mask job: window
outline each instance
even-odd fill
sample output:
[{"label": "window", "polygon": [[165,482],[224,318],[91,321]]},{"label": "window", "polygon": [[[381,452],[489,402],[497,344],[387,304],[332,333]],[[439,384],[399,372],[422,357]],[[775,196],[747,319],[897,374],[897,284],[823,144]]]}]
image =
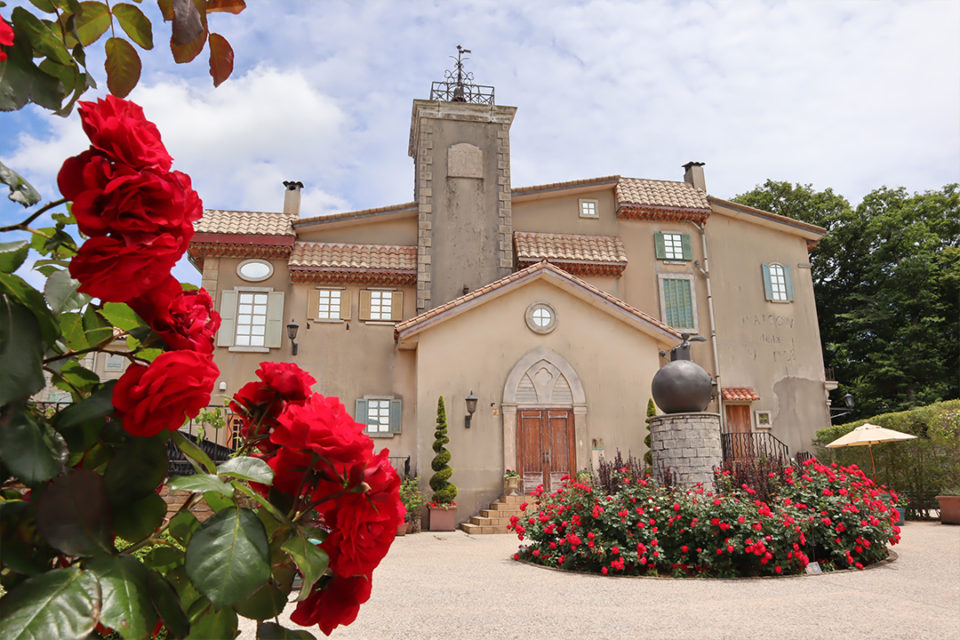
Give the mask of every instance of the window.
[{"label": "window", "polygon": [[238,351],[255,351],[264,352],[271,348],[280,348],[283,334],[283,315],[284,293],[261,287],[239,287],[220,292],[221,299],[220,303],[221,325],[217,340],[217,346],[225,346]]},{"label": "window", "polygon": [[656,258],[660,260],[677,261],[688,261],[693,259],[691,240],[689,234],[685,234],[676,232],[659,232],[654,235],[655,243],[655,252]]},{"label": "window", "polygon": [[360,293],[360,320],[379,322],[396,322],[402,319],[402,299],[403,295],[401,291],[382,289],[362,289]]},{"label": "window", "polygon": [[241,262],[237,268],[237,273],[243,280],[254,282],[266,280],[273,274],[274,270],[271,263],[263,260],[255,259],[249,259]]},{"label": "window", "polygon": [[328,287],[320,287],[311,291],[309,296],[307,317],[319,321],[340,321],[350,319],[351,304],[350,291],[342,288]]},{"label": "window", "polygon": [[789,266],[776,263],[762,264],[762,272],[765,296],[766,300],[776,302],[790,302],[794,300],[794,295],[791,270]]},{"label": "window", "polygon": [[115,354],[107,354],[107,358],[104,367],[105,371],[122,371],[124,368],[125,357],[123,356]]},{"label": "window", "polygon": [[400,399],[384,397],[367,397],[356,400],[355,420],[367,426],[367,434],[373,437],[389,437],[401,433],[402,403]]},{"label": "window", "polygon": [[661,317],[666,324],[677,329],[686,329],[697,331],[696,320],[697,316],[695,299],[693,295],[693,276],[680,274],[660,275]]},{"label": "window", "polygon": [[557,311],[550,305],[543,302],[537,302],[528,306],[525,312],[525,320],[528,328],[537,333],[544,334],[552,332],[556,328],[557,322]]},{"label": "window", "polygon": [[598,200],[594,199],[579,199],[580,211],[580,217],[587,218],[599,218],[598,207]]}]

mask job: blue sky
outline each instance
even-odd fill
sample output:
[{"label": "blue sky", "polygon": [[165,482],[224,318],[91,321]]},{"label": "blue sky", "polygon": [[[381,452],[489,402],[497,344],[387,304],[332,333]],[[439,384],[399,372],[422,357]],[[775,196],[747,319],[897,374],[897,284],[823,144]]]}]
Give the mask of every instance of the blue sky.
[{"label": "blue sky", "polygon": [[[511,133],[513,186],[613,175],[681,180],[683,162],[704,160],[708,192],[729,198],[771,178],[833,188],[856,204],[867,192],[884,185],[922,192],[960,179],[960,2],[775,2],[477,1],[373,1],[333,2],[254,0],[241,15],[215,14],[210,27],[228,38],[237,54],[233,78],[214,90],[204,55],[188,65],[174,65],[166,45],[170,33],[150,0],[141,5],[154,22],[156,49],[145,53],[142,80],[131,96],[159,126],[177,169],[188,172],[208,209],[277,210],[282,204],[284,178],[303,181],[303,216],[412,201],[414,164],[407,154],[412,99],[428,97],[430,82],[442,78],[459,43],[473,51],[467,66],[479,83],[495,85],[497,103],[519,107]],[[0,161],[23,174],[48,199],[56,198],[55,176],[63,159],[86,148],[76,115],[65,120],[30,107],[22,112],[0,114]],[[88,62],[104,88],[102,42],[88,53]],[[0,208],[4,225],[22,218],[20,208],[4,201]],[[175,275],[197,282],[196,272],[181,264]]]}]

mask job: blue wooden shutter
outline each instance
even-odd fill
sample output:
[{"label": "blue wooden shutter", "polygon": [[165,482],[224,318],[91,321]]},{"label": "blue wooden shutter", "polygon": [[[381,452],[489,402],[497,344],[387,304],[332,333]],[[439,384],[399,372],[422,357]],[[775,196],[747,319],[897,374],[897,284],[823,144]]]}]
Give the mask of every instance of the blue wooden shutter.
[{"label": "blue wooden shutter", "polygon": [[693,260],[693,255],[691,242],[691,238],[689,234],[682,234],[681,237],[682,252],[682,256],[684,260]]},{"label": "blue wooden shutter", "polygon": [[366,425],[368,424],[367,411],[367,401],[364,399],[357,399],[355,405],[355,411],[354,418],[355,422]]},{"label": "blue wooden shutter", "polygon": [[761,264],[765,300],[773,300],[773,292],[769,264]]},{"label": "blue wooden shutter", "polygon": [[792,302],[794,299],[794,289],[792,280],[792,276],[791,267],[788,265],[783,265],[782,267],[783,269],[785,284],[787,300]]},{"label": "blue wooden shutter", "polygon": [[390,399],[390,433],[397,434],[401,433],[402,411],[402,399]]},{"label": "blue wooden shutter", "polygon": [[666,258],[665,242],[663,233],[657,232],[654,237],[655,243],[655,257],[662,260]]}]

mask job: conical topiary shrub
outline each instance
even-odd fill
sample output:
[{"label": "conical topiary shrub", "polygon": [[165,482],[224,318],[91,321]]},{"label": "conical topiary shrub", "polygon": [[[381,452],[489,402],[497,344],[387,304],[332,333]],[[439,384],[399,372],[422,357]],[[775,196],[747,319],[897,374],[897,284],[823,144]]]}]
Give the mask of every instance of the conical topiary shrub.
[{"label": "conical topiary shrub", "polygon": [[656,405],[651,397],[648,401],[646,416],[646,426],[647,434],[644,440],[647,450],[644,454],[643,459],[648,467],[652,467],[651,435],[650,434],[650,423],[649,418],[657,415]]},{"label": "conical topiary shrub", "polygon": [[449,441],[447,434],[448,429],[444,401],[442,396],[438,399],[437,420],[433,449],[436,454],[431,463],[431,467],[435,473],[428,482],[433,491],[432,502],[440,504],[448,504],[453,502],[458,492],[457,487],[449,481],[453,471],[449,464],[452,454],[444,447]]}]

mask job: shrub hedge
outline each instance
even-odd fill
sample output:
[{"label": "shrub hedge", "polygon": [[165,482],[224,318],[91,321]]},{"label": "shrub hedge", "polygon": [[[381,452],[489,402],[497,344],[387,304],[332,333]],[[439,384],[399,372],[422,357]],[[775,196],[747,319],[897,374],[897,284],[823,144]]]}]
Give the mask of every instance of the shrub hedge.
[{"label": "shrub hedge", "polygon": [[868,421],[877,425],[918,436],[916,440],[878,444],[873,446],[876,468],[877,482],[892,487],[906,498],[907,518],[924,519],[929,517],[929,510],[938,508],[935,496],[947,489],[960,489],[960,400],[952,400],[901,412],[877,415],[866,420],[837,425],[818,431],[814,440],[819,459],[845,465],[856,464],[865,469],[871,469],[869,447],[850,447],[828,450],[825,445]]},{"label": "shrub hedge", "polygon": [[785,468],[783,475],[770,480],[777,485],[776,495],[769,503],[758,499],[751,488],[733,486],[729,473],[719,476],[717,491],[698,485],[691,489],[661,487],[648,478],[632,478],[624,467],[619,490],[611,496],[587,484],[566,479],[559,490],[548,496],[540,488],[532,515],[512,518],[511,526],[526,544],[513,557],[552,567],[609,574],[737,577],[802,573],[809,562],[817,560],[823,569],[860,568],[888,557],[886,545],[899,543],[895,494],[883,492],[856,467],[827,466],[811,459],[800,466]]}]

